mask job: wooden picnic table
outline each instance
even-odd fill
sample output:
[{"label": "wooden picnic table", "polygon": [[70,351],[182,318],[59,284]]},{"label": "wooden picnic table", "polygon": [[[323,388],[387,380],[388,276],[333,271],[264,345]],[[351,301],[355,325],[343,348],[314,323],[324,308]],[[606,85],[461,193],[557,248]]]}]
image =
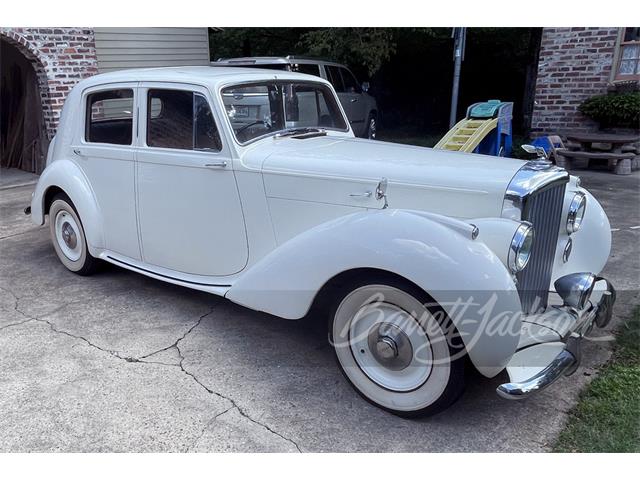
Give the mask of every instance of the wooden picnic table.
[{"label": "wooden picnic table", "polygon": [[[561,162],[567,167],[572,165],[573,160],[585,160],[588,167],[590,160],[603,160],[608,161],[609,168],[617,174],[630,174],[633,169],[637,168],[638,160],[638,152],[635,144],[640,141],[640,134],[587,133],[570,133],[566,135],[567,139],[571,143],[569,149],[559,149],[558,154],[562,156]],[[600,144],[600,148],[594,148],[594,144]],[[577,144],[581,145],[578,149]]]}]

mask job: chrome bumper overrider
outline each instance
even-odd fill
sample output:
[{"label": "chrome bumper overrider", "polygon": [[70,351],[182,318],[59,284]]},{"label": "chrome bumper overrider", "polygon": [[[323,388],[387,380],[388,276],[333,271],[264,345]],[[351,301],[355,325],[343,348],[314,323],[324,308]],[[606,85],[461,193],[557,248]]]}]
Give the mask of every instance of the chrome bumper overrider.
[{"label": "chrome bumper overrider", "polygon": [[575,329],[564,339],[564,348],[541,370],[526,380],[501,384],[497,389],[498,395],[505,399],[514,400],[523,399],[534,393],[542,390],[563,376],[571,375],[579,366],[581,359],[580,345],[583,337],[591,331],[594,325],[600,328],[604,327],[611,321],[612,311],[616,296],[615,288],[607,279],[597,278],[598,282],[606,282],[606,289],[600,292],[600,297],[595,304],[591,303],[590,307],[581,312],[567,307],[561,307],[576,318]]}]

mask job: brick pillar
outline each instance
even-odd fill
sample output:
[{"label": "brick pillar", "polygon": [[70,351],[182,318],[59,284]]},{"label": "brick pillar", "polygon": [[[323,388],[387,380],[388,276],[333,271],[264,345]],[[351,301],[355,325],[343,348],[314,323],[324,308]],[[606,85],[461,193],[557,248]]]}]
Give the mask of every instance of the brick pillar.
[{"label": "brick pillar", "polygon": [[595,95],[606,93],[610,78],[618,32],[619,28],[603,28],[567,27],[563,28],[543,28],[535,96],[535,103],[532,118],[532,134],[561,134],[570,131],[580,131],[584,132],[597,130],[597,124],[580,114],[578,107],[583,101]]},{"label": "brick pillar", "polygon": [[82,79],[98,73],[95,46],[94,34],[92,29],[82,28],[16,28],[0,27],[0,38],[14,45],[30,60],[36,71],[40,85],[44,118],[49,139],[54,137],[59,120],[61,110],[67,95],[71,88]]}]

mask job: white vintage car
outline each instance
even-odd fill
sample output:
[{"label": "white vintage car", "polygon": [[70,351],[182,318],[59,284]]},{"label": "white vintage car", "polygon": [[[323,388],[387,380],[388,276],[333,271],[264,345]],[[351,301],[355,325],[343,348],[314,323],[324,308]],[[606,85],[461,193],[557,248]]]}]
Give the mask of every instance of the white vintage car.
[{"label": "white vintage car", "polygon": [[34,223],[42,225],[48,215],[53,245],[61,262],[71,271],[86,276],[102,260],[163,281],[216,294],[247,307],[289,319],[327,314],[329,335],[340,367],[349,381],[365,400],[403,416],[436,413],[453,403],[463,391],[465,359],[482,374],[491,378],[506,369],[510,381],[497,387],[500,397],[522,399],[578,368],[581,340],[595,325],[602,327],[610,320],[616,292],[608,281],[596,276],[607,262],[611,241],[609,221],[596,199],[580,186],[579,179],[541,159],[528,161],[434,150],[355,138],[335,93],[328,81],[299,73],[234,68],[186,67],[126,71],[99,75],[80,82],[69,95],[30,207]]}]

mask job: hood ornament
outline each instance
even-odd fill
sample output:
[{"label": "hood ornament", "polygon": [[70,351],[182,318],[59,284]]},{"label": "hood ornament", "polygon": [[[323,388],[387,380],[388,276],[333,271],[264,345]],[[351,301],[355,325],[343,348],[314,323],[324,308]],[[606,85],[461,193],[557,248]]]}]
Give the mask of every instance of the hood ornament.
[{"label": "hood ornament", "polygon": [[540,167],[544,167],[552,164],[549,158],[548,153],[543,147],[525,144],[521,146],[524,151],[528,153],[537,155],[537,159],[532,163],[535,165]]},{"label": "hood ornament", "polygon": [[375,195],[376,200],[384,199],[384,204],[382,208],[385,209],[388,207],[388,202],[386,192],[388,184],[388,179],[383,177],[378,184],[376,188]]}]

